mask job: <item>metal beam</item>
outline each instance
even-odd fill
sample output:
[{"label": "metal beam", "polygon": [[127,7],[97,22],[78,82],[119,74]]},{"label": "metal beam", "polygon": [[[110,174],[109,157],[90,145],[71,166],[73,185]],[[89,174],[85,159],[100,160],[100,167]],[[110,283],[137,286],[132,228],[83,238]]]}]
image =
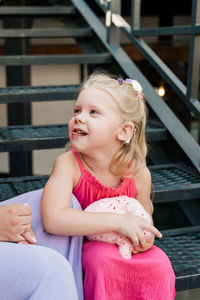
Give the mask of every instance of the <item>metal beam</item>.
[{"label": "metal beam", "polygon": [[76,99],[79,90],[79,86],[77,85],[69,85],[65,86],[63,85],[59,85],[57,86],[14,86],[10,87],[0,88],[0,103],[21,103],[46,101],[65,100],[71,100],[69,101]]},{"label": "metal beam", "polygon": [[[130,25],[119,15],[115,15],[114,17],[113,15],[113,22],[119,27],[121,23],[121,29],[132,42],[139,50],[150,63],[161,75],[167,82],[181,99],[190,110],[200,119],[200,109],[198,103],[193,100],[189,101],[186,96],[187,94],[187,89],[185,85],[183,83],[159,57],[147,44],[144,40],[135,38],[132,34]],[[199,54],[200,56],[200,52],[199,50]]]},{"label": "metal beam", "polygon": [[132,33],[135,29],[139,29],[140,27],[140,20],[141,12],[140,14],[141,8],[141,0],[133,0],[131,4],[131,29]]},{"label": "metal beam", "polygon": [[53,16],[57,15],[59,16],[75,14],[76,11],[74,7],[72,6],[67,6],[69,7],[63,6],[52,6],[54,7],[46,6],[20,6],[1,6],[0,9],[0,16],[26,16],[30,16],[37,15],[41,17]]},{"label": "metal beam", "polygon": [[196,34],[200,34],[200,28],[199,24],[197,27],[197,25],[193,28],[189,25],[185,25],[187,26],[170,26],[158,28],[150,28],[135,30],[131,31],[134,36],[152,36],[169,35],[190,35],[192,32]]},{"label": "metal beam", "polygon": [[107,42],[111,45],[115,46],[119,46],[120,42],[120,29],[113,25],[112,20],[112,14],[120,14],[121,12],[121,0],[114,0],[109,2],[108,1],[109,7],[106,13],[106,18],[107,36]]},{"label": "metal beam", "polygon": [[81,64],[85,63],[92,64],[111,63],[111,55],[108,53],[98,53],[96,54],[85,54],[63,55],[21,55],[15,56],[11,55],[7,56],[0,56],[0,65],[5,66],[25,66],[30,65],[63,64]]},{"label": "metal beam", "polygon": [[[198,93],[200,66],[200,35],[196,36],[194,31],[193,31],[190,36],[190,42],[189,59],[188,63],[187,84],[187,99],[189,102],[190,98],[194,98],[198,99]],[[193,0],[192,5],[192,28],[195,28],[196,25],[200,23],[200,1],[198,0]]]},{"label": "metal beam", "polygon": [[92,32],[90,28],[84,28],[64,29],[59,28],[39,29],[18,29],[12,28],[14,29],[0,29],[0,39],[3,38],[46,38],[75,37],[88,37],[92,36]]}]

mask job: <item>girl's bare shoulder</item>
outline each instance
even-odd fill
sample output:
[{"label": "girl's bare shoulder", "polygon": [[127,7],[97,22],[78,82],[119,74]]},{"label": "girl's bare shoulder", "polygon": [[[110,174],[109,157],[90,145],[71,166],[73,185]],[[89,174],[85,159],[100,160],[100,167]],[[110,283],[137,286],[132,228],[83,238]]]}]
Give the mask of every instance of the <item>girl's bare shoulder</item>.
[{"label": "girl's bare shoulder", "polygon": [[140,169],[138,171],[134,176],[134,178],[136,185],[151,185],[151,173],[147,166],[146,165],[142,165]]},{"label": "girl's bare shoulder", "polygon": [[63,178],[63,174],[65,177],[65,178],[69,176],[69,174],[75,179],[78,172],[78,168],[76,158],[75,160],[74,154],[70,151],[69,151],[62,154],[57,157],[54,163],[52,174],[54,176]]},{"label": "girl's bare shoulder", "polygon": [[64,169],[66,165],[73,165],[74,163],[73,156],[74,156],[72,152],[70,151],[63,153],[57,157],[54,163],[54,167],[55,166],[62,169],[63,167]]}]

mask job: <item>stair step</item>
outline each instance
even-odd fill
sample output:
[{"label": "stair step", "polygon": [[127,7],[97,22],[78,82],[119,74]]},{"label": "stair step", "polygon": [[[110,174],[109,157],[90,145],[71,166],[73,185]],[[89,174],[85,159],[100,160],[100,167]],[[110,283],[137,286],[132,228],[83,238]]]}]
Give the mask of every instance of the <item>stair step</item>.
[{"label": "stair step", "polygon": [[147,141],[152,141],[150,142],[159,141],[163,141],[168,139],[168,133],[167,131],[160,122],[160,124],[155,124],[153,121],[149,120],[146,127],[146,137]]},{"label": "stair step", "polygon": [[66,124],[62,124],[58,125],[54,125],[30,126],[29,125],[23,126],[18,126],[0,127],[0,152],[5,151],[24,151],[38,149],[61,148],[65,147],[68,140],[68,128]]},{"label": "stair step", "polygon": [[190,289],[199,288],[200,276],[200,226],[197,232],[193,232],[186,234],[183,233],[178,235],[170,236],[165,236],[163,233],[163,238],[159,240],[157,238],[155,241],[155,245],[161,248],[168,256],[172,264],[175,273],[176,279],[176,291],[178,291]]},{"label": "stair step", "polygon": [[[68,128],[66,124],[58,124],[54,125],[30,126],[32,125],[1,127],[0,128],[0,152],[23,151],[40,149],[59,148],[64,148],[68,140]],[[149,123],[146,130],[148,140],[163,140],[167,138],[166,130],[162,127],[157,126],[156,128],[154,124]]]},{"label": "stair step", "polygon": [[67,64],[104,64],[111,63],[112,61],[112,57],[110,53],[93,53],[91,54],[83,54],[61,55],[18,55],[0,56],[0,65],[5,66],[17,66],[34,65]]},{"label": "stair step", "polygon": [[41,17],[54,16],[62,16],[71,15],[76,13],[76,9],[72,6],[24,6],[1,6],[0,9],[0,16],[32,16],[36,15]]},{"label": "stair step", "polygon": [[161,203],[174,201],[181,200],[195,199],[199,198],[200,192],[200,174],[194,170],[183,164],[169,164],[167,165],[162,165],[148,166],[151,172],[152,178],[152,183],[155,191],[155,195],[154,202],[157,203]]},{"label": "stair step", "polygon": [[[197,198],[197,194],[199,197],[200,189],[200,176],[193,171],[189,170],[183,165],[176,165],[173,164],[169,165],[161,165],[154,168],[150,168],[152,176],[152,180],[155,191],[155,198],[154,202],[166,202],[182,200],[189,200],[193,198]],[[38,189],[43,188],[48,178],[47,174],[42,176],[31,176],[8,178],[4,178],[0,179],[0,201],[2,201],[26,192],[31,191]],[[170,173],[170,180],[168,180],[168,176]],[[160,174],[160,176],[157,175]]]},{"label": "stair step", "polygon": [[81,37],[88,37],[92,36],[92,31],[89,27],[87,28],[76,28],[64,29],[58,28],[38,29],[0,29],[0,38],[49,38],[74,37],[72,38]]},{"label": "stair step", "polygon": [[35,87],[27,86],[20,86],[12,87],[0,88],[0,103],[14,103],[38,101],[45,101],[66,100],[71,100],[75,99],[78,93],[79,89],[79,85],[62,85],[60,86],[39,86]]},{"label": "stair step", "polygon": [[0,201],[3,201],[27,192],[43,188],[49,176],[45,175],[41,176],[33,176],[17,177],[2,179],[0,179]]}]

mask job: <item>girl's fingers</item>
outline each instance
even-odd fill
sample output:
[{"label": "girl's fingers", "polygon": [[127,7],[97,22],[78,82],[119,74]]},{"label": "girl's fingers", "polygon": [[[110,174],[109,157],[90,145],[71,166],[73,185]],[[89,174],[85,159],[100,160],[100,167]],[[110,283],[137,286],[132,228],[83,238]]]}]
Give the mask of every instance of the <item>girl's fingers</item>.
[{"label": "girl's fingers", "polygon": [[142,249],[146,249],[147,244],[145,236],[144,237],[143,232],[139,237],[139,245]]},{"label": "girl's fingers", "polygon": [[145,226],[145,229],[149,230],[151,232],[157,236],[158,238],[162,238],[162,235],[160,231],[152,225],[148,224]]},{"label": "girl's fingers", "polygon": [[153,234],[152,237],[150,237],[146,238],[147,245],[148,244],[153,244],[155,239],[155,237]]},{"label": "girl's fingers", "polygon": [[143,252],[139,249],[140,250],[133,249],[132,253],[135,254],[140,253],[138,252]]},{"label": "girl's fingers", "polygon": [[133,245],[134,248],[137,248],[139,244],[139,240],[136,234],[133,234],[132,238],[131,238]]}]

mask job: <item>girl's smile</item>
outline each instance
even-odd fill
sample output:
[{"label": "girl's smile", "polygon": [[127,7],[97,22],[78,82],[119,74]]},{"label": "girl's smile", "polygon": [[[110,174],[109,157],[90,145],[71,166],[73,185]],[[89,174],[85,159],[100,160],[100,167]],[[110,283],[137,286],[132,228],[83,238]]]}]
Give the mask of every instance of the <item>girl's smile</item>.
[{"label": "girl's smile", "polygon": [[83,136],[87,135],[87,132],[83,129],[79,127],[74,127],[72,131],[72,137],[74,138],[78,136]]}]

